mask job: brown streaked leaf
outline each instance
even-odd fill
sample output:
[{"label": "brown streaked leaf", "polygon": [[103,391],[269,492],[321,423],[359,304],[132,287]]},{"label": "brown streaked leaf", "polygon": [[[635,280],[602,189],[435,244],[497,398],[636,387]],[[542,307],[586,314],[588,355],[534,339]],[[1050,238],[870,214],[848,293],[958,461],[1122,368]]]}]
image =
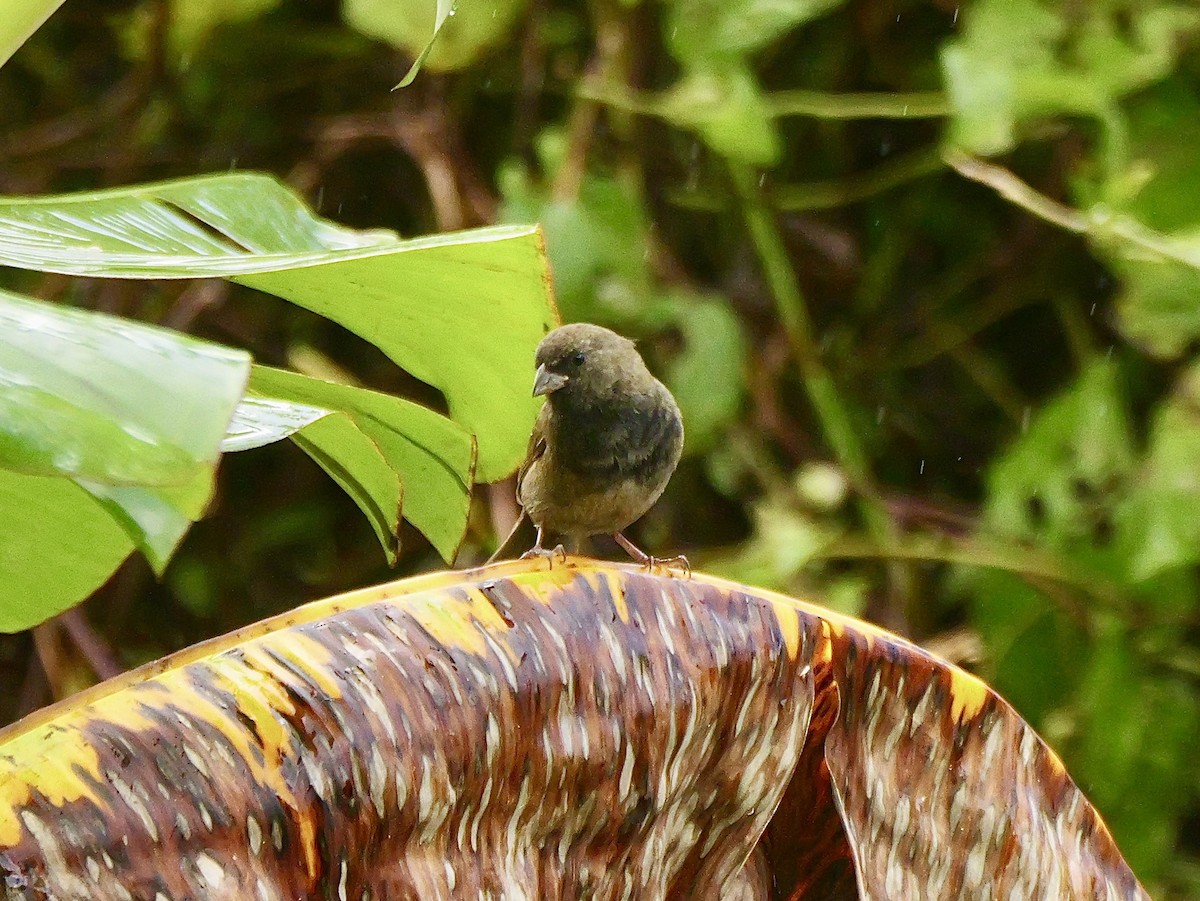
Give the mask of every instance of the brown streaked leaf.
[{"label": "brown streaked leaf", "polygon": [[699,575],[687,579],[573,557],[568,566],[529,561],[415,578],[330,598],[190,649],[90,690],[0,732],[0,869],[10,898],[476,898],[800,898],[1146,898],[1097,815],[1041,740],[984,684],[893,635],[803,602]]}]

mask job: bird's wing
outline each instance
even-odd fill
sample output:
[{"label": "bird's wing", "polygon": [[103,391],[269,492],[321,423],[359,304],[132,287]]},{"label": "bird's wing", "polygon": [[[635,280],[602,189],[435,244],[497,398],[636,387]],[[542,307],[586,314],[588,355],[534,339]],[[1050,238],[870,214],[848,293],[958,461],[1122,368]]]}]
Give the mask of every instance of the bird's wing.
[{"label": "bird's wing", "polygon": [[[532,464],[544,456],[547,449],[547,439],[549,410],[548,405],[544,405],[537,419],[532,432],[526,457],[518,471],[516,478],[516,495],[518,503],[524,508],[522,496],[522,483]],[[496,560],[512,556],[520,544],[518,539],[528,515],[522,510],[509,533],[488,560],[489,565]]]},{"label": "bird's wing", "polygon": [[518,471],[516,479],[516,494],[518,503],[524,508],[524,502],[522,498],[522,484],[531,466],[545,455],[548,446],[547,437],[549,426],[550,409],[548,403],[541,408],[532,432],[526,457]]}]

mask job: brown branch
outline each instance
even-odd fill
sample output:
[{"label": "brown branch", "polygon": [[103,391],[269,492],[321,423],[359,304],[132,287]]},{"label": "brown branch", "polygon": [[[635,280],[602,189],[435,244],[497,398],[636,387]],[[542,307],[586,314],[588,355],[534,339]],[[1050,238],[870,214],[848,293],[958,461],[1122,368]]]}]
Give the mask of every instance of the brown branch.
[{"label": "brown branch", "polygon": [[108,643],[93,627],[79,608],[73,608],[63,613],[57,618],[65,632],[88,665],[99,679],[104,680],[114,677],[124,672],[124,668]]},{"label": "brown branch", "polygon": [[136,106],[142,95],[141,85],[137,77],[131,76],[124,79],[97,100],[53,118],[10,133],[0,139],[0,159],[13,159],[43,155],[87,138],[104,126],[122,117]]},{"label": "brown branch", "polygon": [[59,699],[65,695],[64,667],[59,639],[59,626],[53,619],[34,627],[31,631],[33,640],[35,656],[46,678],[52,698]]}]

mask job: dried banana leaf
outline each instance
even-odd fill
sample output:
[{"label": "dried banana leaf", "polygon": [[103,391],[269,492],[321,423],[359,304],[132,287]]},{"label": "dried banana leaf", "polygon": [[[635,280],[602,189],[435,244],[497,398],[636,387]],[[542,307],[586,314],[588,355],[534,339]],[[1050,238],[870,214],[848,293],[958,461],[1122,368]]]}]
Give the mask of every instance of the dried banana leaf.
[{"label": "dried banana leaf", "polygon": [[96,687],[0,732],[0,878],[8,899],[539,899],[651,899],[1146,898],[1102,822],[1053,754],[1011,708],[980,682],[893,635],[793,599],[697,575],[689,579],[572,557],[570,565],[522,562],[416,578],[331,598],[200,645]]}]

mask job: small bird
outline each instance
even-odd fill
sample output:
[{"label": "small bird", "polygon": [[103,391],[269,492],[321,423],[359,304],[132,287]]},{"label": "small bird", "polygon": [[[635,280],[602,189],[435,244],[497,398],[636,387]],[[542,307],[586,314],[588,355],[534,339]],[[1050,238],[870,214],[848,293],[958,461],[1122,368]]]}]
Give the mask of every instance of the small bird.
[{"label": "small bird", "polygon": [[[595,534],[608,534],[640,564],[677,563],[687,567],[686,557],[659,560],[638,549],[621,531],[642,516],[662,494],[679,461],[684,439],[682,416],[670,391],[650,373],[632,341],[602,327],[580,322],[549,331],[537,347],[533,395],[547,398],[533,429],[528,456],[517,476],[517,500],[537,529],[536,543],[523,557],[566,555],[562,544],[548,551],[544,544],[546,532],[564,537],[575,550],[582,539]],[[492,560],[506,553],[521,524],[520,519]]]}]

